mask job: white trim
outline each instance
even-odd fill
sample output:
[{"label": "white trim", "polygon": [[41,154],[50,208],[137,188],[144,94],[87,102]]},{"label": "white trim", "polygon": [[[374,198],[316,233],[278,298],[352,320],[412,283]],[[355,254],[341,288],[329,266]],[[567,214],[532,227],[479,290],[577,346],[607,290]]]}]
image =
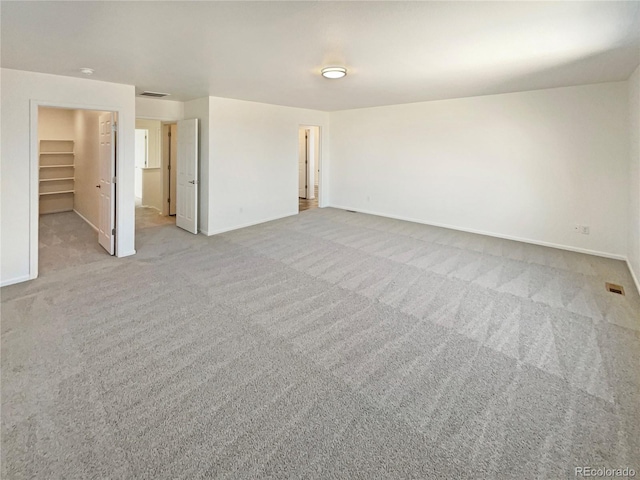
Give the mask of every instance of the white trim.
[{"label": "white trim", "polygon": [[[318,143],[318,158],[316,159],[316,169],[321,173],[314,172],[314,178],[317,177],[318,183],[318,206],[321,208],[329,206],[327,200],[325,189],[328,190],[328,182],[324,181],[326,165],[327,164],[324,158],[324,153],[323,144],[326,132],[322,125],[306,124],[299,124],[296,134],[296,139],[300,128],[317,127],[318,129],[318,137],[316,140]],[[299,172],[299,164],[297,160],[296,165],[296,172]],[[315,200],[315,184],[312,186],[314,198]],[[298,182],[296,182],[296,193],[298,188]],[[298,202],[296,198],[296,205]]]},{"label": "white trim", "polygon": [[39,180],[40,174],[39,170],[38,123],[38,108],[42,104],[34,100],[30,100],[30,122],[29,141],[30,149],[29,176],[30,180],[29,211],[30,220],[29,225],[29,279],[35,279],[38,275],[38,258],[39,236]]},{"label": "white trim", "polygon": [[[29,229],[29,272],[28,279],[34,279],[38,277],[39,218],[39,167],[38,142],[39,138],[38,127],[38,107],[45,107],[80,110],[106,111],[118,114],[118,124],[122,116],[122,106],[91,105],[30,99],[30,126],[29,133],[30,157],[29,168],[30,184],[29,207],[30,224]],[[116,162],[120,162],[125,158],[124,143],[119,141],[117,145]],[[120,188],[120,182],[116,182],[115,195],[116,209],[121,195]],[[118,252],[120,235],[117,235],[115,241],[116,252]]]},{"label": "white trim", "polygon": [[23,282],[27,281],[31,279],[29,275],[22,275],[24,276],[15,277],[11,279],[7,280],[4,280],[0,283],[0,287],[3,287]]},{"label": "white trim", "polygon": [[288,217],[297,215],[298,213],[297,211],[294,213],[290,213],[273,217],[268,218],[257,221],[239,225],[233,227],[216,230],[210,232],[202,230],[200,232],[208,236],[216,235],[219,234],[244,228],[252,226],[277,220]]},{"label": "white trim", "polygon": [[62,209],[61,209],[50,211],[49,211],[46,213],[42,214],[42,215],[46,215],[60,213],[68,212],[73,211],[66,208]]},{"label": "white trim", "polygon": [[98,228],[84,216],[75,209],[72,210],[79,216],[89,225],[97,232],[98,230]]},{"label": "white trim", "polygon": [[165,117],[143,116],[138,116],[137,113],[135,117],[136,119],[147,120],[156,120],[162,122],[160,123],[168,124],[177,123],[178,120],[182,120],[182,118],[178,119],[173,119],[173,117]]},{"label": "white trim", "polygon": [[137,208],[149,208],[153,209],[157,211],[159,215],[163,215],[161,210],[156,207],[152,205],[146,205],[142,204],[136,207]]},{"label": "white trim", "polygon": [[514,236],[494,233],[481,230],[465,228],[442,223],[430,222],[409,217],[400,216],[389,214],[383,214],[367,210],[337,205],[330,205],[330,207],[338,209],[347,210],[378,216],[428,225],[443,228],[471,233],[509,240],[559,249],[619,260],[627,261],[626,256],[576,247]]},{"label": "white trim", "polygon": [[633,269],[631,263],[627,257],[626,262],[637,289],[638,293],[640,293],[640,273],[639,271],[637,275],[636,273]]}]

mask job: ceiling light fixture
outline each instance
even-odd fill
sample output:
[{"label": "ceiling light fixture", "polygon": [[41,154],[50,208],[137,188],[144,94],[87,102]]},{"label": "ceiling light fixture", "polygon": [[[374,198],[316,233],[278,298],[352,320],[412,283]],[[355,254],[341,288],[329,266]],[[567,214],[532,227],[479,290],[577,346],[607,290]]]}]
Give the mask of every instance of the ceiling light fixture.
[{"label": "ceiling light fixture", "polygon": [[347,72],[346,68],[342,67],[326,67],[321,70],[322,76],[326,78],[333,79],[338,79],[346,76]]},{"label": "ceiling light fixture", "polygon": [[85,75],[89,76],[93,74],[94,73],[94,69],[86,67],[82,67],[84,68],[80,68],[80,72]]}]

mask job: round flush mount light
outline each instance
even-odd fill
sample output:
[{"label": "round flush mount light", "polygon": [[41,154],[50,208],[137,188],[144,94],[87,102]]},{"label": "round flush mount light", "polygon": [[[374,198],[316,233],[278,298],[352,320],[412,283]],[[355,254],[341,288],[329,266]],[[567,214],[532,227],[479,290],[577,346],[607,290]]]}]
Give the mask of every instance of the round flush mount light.
[{"label": "round flush mount light", "polygon": [[326,78],[333,79],[338,79],[346,76],[347,72],[346,68],[342,67],[326,67],[321,70],[322,76]]},{"label": "round flush mount light", "polygon": [[93,74],[94,73],[94,69],[86,67],[82,67],[84,68],[80,68],[80,72],[85,75],[89,76]]}]

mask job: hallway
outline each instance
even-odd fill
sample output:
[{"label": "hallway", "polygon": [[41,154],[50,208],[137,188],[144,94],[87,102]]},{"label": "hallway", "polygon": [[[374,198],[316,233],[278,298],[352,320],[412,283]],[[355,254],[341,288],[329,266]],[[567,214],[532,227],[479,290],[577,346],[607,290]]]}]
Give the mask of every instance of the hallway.
[{"label": "hallway", "polygon": [[316,184],[315,188],[315,192],[314,199],[309,199],[299,198],[299,212],[300,212],[311,209],[318,208],[318,192],[319,188]]}]

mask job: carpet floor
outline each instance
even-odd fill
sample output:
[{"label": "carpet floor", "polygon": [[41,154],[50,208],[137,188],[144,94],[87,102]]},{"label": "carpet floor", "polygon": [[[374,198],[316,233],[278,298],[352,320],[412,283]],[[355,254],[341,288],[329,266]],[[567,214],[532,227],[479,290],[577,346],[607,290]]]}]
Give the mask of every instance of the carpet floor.
[{"label": "carpet floor", "polygon": [[[640,299],[624,262],[334,209],[312,209],[292,217],[211,237],[192,235],[169,224],[139,228],[135,256],[120,259],[101,254],[90,239],[94,232],[72,213],[49,218],[50,228],[42,228],[41,275],[37,280],[1,289],[2,478],[11,479],[241,479],[274,478],[317,479],[574,479],[574,467],[631,467],[640,473]],[[604,291],[606,281],[624,285],[626,297]]]}]

